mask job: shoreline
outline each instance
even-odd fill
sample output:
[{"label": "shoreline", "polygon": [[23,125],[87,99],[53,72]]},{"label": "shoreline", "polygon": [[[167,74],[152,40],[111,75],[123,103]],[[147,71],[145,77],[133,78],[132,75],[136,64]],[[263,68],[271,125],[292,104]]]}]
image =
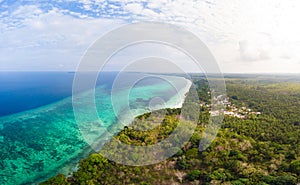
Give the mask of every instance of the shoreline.
[{"label": "shoreline", "polygon": [[[111,139],[111,133],[113,133],[113,135],[117,135],[120,131],[124,129],[124,127],[130,125],[135,118],[144,114],[145,114],[164,109],[175,109],[182,108],[183,105],[185,101],[187,95],[192,85],[192,81],[189,80],[185,78],[186,83],[185,87],[180,90],[178,94],[169,99],[166,103],[167,104],[166,106],[151,110],[143,110],[143,112],[139,112],[139,114],[136,114],[128,124],[124,125],[119,123],[113,124],[112,124],[107,128],[106,129],[110,131],[105,133],[104,133],[99,137],[101,141],[93,144],[99,146],[99,149],[95,150],[88,145],[87,144],[86,149],[83,149],[80,156],[70,159],[70,163],[61,169],[56,175],[60,173],[66,176],[66,177],[70,177],[78,170],[78,166],[81,160],[86,158],[90,155],[94,153],[98,153],[101,149],[105,143],[109,142]],[[174,102],[179,94],[180,100],[180,101],[174,103]],[[44,181],[39,181],[39,183],[43,182]],[[177,77],[179,78],[183,78],[185,77]],[[73,162],[76,160],[78,162]]]}]

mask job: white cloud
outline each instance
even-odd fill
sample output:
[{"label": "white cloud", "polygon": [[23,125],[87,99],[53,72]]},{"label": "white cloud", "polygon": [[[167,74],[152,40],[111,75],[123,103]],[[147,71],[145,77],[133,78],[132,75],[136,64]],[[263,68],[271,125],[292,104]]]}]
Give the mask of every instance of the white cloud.
[{"label": "white cloud", "polygon": [[[122,20],[98,19],[80,19],[65,15],[57,9],[54,9],[48,12],[36,14],[36,11],[32,11],[32,14],[27,13],[25,14],[32,18],[25,18],[21,20],[22,26],[0,33],[0,70],[74,70],[85,50],[92,43],[104,33],[124,23]],[[16,15],[21,15],[23,11],[32,9],[32,7],[23,7],[13,14]]]},{"label": "white cloud", "polygon": [[[181,25],[196,33],[212,50],[218,60],[226,71],[229,72],[233,70],[237,71],[235,68],[243,69],[236,64],[248,66],[245,62],[249,61],[261,63],[258,68],[269,62],[277,63],[273,66],[282,65],[281,70],[288,71],[284,64],[291,60],[295,63],[300,62],[300,57],[295,50],[299,49],[300,37],[300,26],[297,22],[298,17],[300,17],[299,9],[300,5],[299,1],[281,2],[283,1],[248,1],[220,1],[208,4],[204,1],[198,1],[194,2],[186,1],[178,1],[166,2],[160,9],[160,17],[153,17],[156,19]],[[267,71],[272,72],[272,65],[268,65],[268,68],[263,68]],[[299,72],[299,65],[295,65],[294,72]],[[156,8],[155,5],[151,5],[147,8]]]},{"label": "white cloud", "polygon": [[[82,6],[82,10],[93,12],[101,17],[109,18],[112,20],[96,19],[89,15],[79,11],[74,11],[65,7],[58,9],[53,8],[50,12],[44,12],[39,5],[20,6],[7,18],[7,12],[2,12],[0,23],[1,28],[0,37],[0,46],[2,51],[18,48],[33,48],[42,50],[46,48],[59,48],[67,52],[68,48],[84,48],[104,31],[128,21],[133,22],[147,20],[165,22],[183,26],[194,33],[207,44],[219,62],[224,72],[239,71],[252,71],[264,69],[271,72],[273,69],[270,63],[274,63],[274,71],[281,68],[284,72],[291,69],[285,65],[288,63],[296,66],[291,70],[297,72],[300,61],[299,51],[300,47],[300,27],[298,23],[300,2],[296,0],[285,1],[277,0],[255,0],[251,1],[245,0],[203,1],[181,0],[154,0],[150,1],[142,0],[115,0],[111,1],[99,0],[68,0]],[[14,56],[17,61],[18,52],[15,51]],[[96,5],[97,9],[93,9]]]},{"label": "white cloud", "polygon": [[243,40],[239,42],[239,48],[240,56],[242,61],[258,61],[270,59],[271,59],[276,56],[272,53],[272,39],[269,34],[264,34],[260,33],[253,36],[254,35],[247,37],[251,39],[245,40]]},{"label": "white cloud", "polygon": [[124,10],[128,11],[134,14],[138,14],[137,15],[141,13],[143,9],[143,6],[141,4],[135,3],[129,3],[131,4],[126,4],[124,8]]}]

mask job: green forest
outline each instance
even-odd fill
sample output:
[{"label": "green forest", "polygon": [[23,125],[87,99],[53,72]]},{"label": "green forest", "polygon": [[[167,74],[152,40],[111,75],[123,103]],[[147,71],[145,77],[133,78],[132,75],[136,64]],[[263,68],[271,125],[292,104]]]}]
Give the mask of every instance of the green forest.
[{"label": "green forest", "polygon": [[[210,105],[209,85],[205,78],[195,75],[191,77],[197,89],[200,102],[193,102],[199,106],[199,120],[195,131],[187,144],[172,157],[157,164],[145,166],[125,166],[109,160],[97,153],[92,154],[87,158],[80,161],[78,171],[67,177],[61,174],[47,180],[41,184],[117,184],[139,184],[143,185],[158,184],[164,185],[177,184],[209,184],[216,185],[220,184],[233,185],[295,185],[300,183],[300,115],[299,111],[300,103],[300,83],[298,78],[242,76],[226,77],[227,96],[232,105],[238,109],[245,107],[253,112],[259,112],[259,114],[249,114],[244,118],[225,115],[221,128],[218,133],[216,138],[206,150],[199,152],[198,147],[210,115],[209,106],[200,106],[201,102]],[[161,124],[149,130],[143,131],[134,130],[135,125],[147,125],[147,117],[155,112],[142,115],[136,118],[130,126],[124,128],[115,138],[120,142],[139,146],[155,144],[168,137],[179,123],[178,115],[181,109],[168,109]],[[138,160],[140,156],[136,156],[133,160]],[[188,95],[185,101],[190,101]],[[105,147],[113,146],[108,143]]]}]

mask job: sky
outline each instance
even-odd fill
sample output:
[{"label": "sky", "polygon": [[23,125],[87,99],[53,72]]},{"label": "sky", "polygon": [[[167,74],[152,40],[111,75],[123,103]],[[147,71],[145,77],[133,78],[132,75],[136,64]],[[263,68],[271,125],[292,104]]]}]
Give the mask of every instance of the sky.
[{"label": "sky", "polygon": [[[300,0],[224,0],[220,1],[216,0],[114,0],[59,0],[51,1],[43,0],[39,1],[25,0],[0,0],[0,71],[72,71],[76,69],[87,49],[99,38],[112,30],[131,23],[147,21],[163,22],[180,26],[190,31],[203,41],[214,56],[220,68],[223,73],[300,73],[300,25],[299,21],[300,13]],[[185,57],[177,57],[180,53],[172,48],[163,47],[153,48],[153,46],[140,46],[136,51],[155,53],[163,53],[180,59],[180,63],[186,64],[186,71],[193,71],[194,67],[187,62]],[[120,61],[127,57],[132,57],[134,52],[124,52],[110,62],[116,67]]]}]

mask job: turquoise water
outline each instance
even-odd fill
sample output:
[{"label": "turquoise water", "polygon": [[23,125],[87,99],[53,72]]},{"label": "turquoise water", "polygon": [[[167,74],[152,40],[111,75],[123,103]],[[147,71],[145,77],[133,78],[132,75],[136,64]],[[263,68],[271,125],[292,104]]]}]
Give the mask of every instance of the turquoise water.
[{"label": "turquoise water", "polygon": [[[86,157],[89,153],[93,151],[86,143],[79,129],[82,125],[78,126],[74,116],[72,104],[72,98],[68,97],[60,101],[37,108],[4,117],[0,117],[0,147],[1,151],[0,155],[1,159],[0,164],[0,184],[30,184],[39,182],[52,176],[58,173],[62,173],[66,174],[74,168],[80,159]],[[138,84],[132,88],[124,86],[115,92],[115,100],[112,100],[110,89],[104,86],[97,86],[95,100],[99,117],[104,127],[108,128],[117,121],[117,115],[122,114],[126,119],[125,124],[130,124],[130,122],[135,116],[149,111],[153,109],[149,109],[149,101],[154,97],[159,97],[165,101],[165,104],[158,104],[154,106],[154,109],[166,108],[167,107],[173,108],[181,106],[185,94],[191,85],[189,81],[184,78],[174,77],[166,77],[173,83],[155,79],[152,84],[148,82]],[[85,98],[89,93],[81,93],[76,96],[80,103],[84,104]],[[124,101],[125,91],[129,91],[129,102]],[[132,111],[130,114],[123,111],[128,104]],[[96,131],[91,134],[98,134]],[[90,116],[85,114],[84,116]]]}]

